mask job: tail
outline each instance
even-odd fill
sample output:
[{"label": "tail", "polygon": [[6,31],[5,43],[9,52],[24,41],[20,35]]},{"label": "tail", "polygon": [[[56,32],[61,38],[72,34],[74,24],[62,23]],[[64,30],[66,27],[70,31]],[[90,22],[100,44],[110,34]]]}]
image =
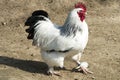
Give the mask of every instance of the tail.
[{"label": "tail", "polygon": [[42,10],[37,10],[33,12],[31,17],[28,18],[25,23],[25,26],[29,26],[28,30],[27,28],[26,31],[28,34],[29,32],[27,39],[33,39],[34,35],[34,29],[36,26],[35,25],[38,21],[43,20],[45,21],[45,18],[43,17],[47,17],[48,19],[48,13],[46,11]]}]

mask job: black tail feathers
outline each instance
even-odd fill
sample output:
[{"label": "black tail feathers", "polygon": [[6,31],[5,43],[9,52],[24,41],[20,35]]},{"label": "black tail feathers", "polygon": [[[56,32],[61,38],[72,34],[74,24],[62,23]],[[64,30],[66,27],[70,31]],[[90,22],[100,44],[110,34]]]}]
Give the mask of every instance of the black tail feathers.
[{"label": "black tail feathers", "polygon": [[45,17],[49,18],[48,17],[48,13],[46,11],[42,10],[37,10],[33,12],[31,17],[28,18],[25,23],[25,26],[29,26],[28,30],[27,28],[26,31],[28,34],[29,32],[27,39],[33,39],[34,35],[34,28],[36,27],[35,24],[37,22],[40,20],[44,20],[45,22]]},{"label": "black tail feathers", "polygon": [[[42,10],[37,10],[33,12],[31,17],[28,18],[25,23],[25,26],[31,26],[35,24],[38,20],[45,20],[44,17],[47,17],[48,19],[48,13],[46,11]],[[41,15],[41,17],[37,17],[40,16]],[[43,17],[42,18],[42,16],[43,16]]]},{"label": "black tail feathers", "polygon": [[32,15],[33,16],[37,16],[41,15],[47,17],[48,19],[48,13],[46,11],[42,10],[37,10],[33,12]]}]

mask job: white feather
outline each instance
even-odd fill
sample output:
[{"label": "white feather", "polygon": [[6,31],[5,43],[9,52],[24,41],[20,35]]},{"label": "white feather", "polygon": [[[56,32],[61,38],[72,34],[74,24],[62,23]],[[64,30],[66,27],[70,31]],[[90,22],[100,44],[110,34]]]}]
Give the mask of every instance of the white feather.
[{"label": "white feather", "polygon": [[45,62],[47,63],[49,67],[58,66],[62,68],[63,66],[64,68],[64,60],[65,54],[63,52],[62,54],[58,52],[49,53],[49,55],[47,52],[43,51],[41,51],[42,54],[41,55]]},{"label": "white feather", "polygon": [[86,68],[88,67],[88,63],[86,62],[82,62],[81,61],[80,66]]}]

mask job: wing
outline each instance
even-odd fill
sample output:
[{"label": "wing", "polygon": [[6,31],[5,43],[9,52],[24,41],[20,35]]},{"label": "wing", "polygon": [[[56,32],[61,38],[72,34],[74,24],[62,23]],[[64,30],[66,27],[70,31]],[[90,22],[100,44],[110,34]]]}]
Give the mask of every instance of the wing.
[{"label": "wing", "polygon": [[59,34],[59,29],[55,27],[53,23],[47,18],[43,17],[45,18],[44,22],[43,19],[41,22],[41,20],[37,22],[34,26],[37,26],[33,29],[36,30],[34,32],[33,45],[35,45],[41,47],[43,49],[50,49],[46,46],[51,45],[51,41],[52,43]]},{"label": "wing", "polygon": [[35,33],[33,40],[33,45],[35,45],[41,47],[41,49],[48,51],[61,51],[65,52],[71,49],[72,49],[74,41],[75,40],[70,39],[72,38],[67,38],[63,36],[60,34],[61,28],[58,27],[58,25],[54,24],[47,18],[46,17],[44,21],[39,21],[35,24],[36,28],[35,26],[35,31],[34,35]]},{"label": "wing", "polygon": [[25,25],[30,26],[26,31],[28,34],[29,32],[28,39],[33,39],[33,45],[40,47],[42,50],[51,51],[61,51],[65,52],[69,50],[73,47],[74,40],[70,38],[67,37],[67,39],[65,36],[61,35],[61,28],[59,28],[59,26],[55,24],[54,25],[48,17],[48,16],[47,12],[43,11],[39,10],[41,11],[37,11],[33,12],[32,16],[28,18],[26,22],[25,21]]}]

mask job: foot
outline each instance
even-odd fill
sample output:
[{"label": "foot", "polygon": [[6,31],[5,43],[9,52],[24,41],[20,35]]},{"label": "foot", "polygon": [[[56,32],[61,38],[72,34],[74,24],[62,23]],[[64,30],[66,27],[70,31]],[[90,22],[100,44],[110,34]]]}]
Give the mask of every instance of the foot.
[{"label": "foot", "polygon": [[88,70],[87,67],[88,69],[88,63],[87,62],[83,62],[79,64],[78,67],[75,68],[77,71],[82,72],[85,74],[89,74],[87,73],[93,74],[93,72]]},{"label": "foot", "polygon": [[50,72],[52,71],[48,71],[47,74],[53,76],[51,75],[61,76],[59,72],[54,71]]}]

